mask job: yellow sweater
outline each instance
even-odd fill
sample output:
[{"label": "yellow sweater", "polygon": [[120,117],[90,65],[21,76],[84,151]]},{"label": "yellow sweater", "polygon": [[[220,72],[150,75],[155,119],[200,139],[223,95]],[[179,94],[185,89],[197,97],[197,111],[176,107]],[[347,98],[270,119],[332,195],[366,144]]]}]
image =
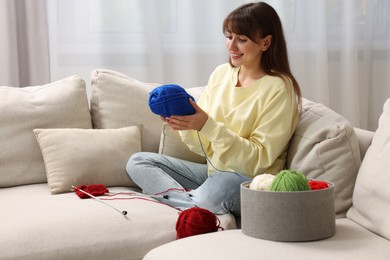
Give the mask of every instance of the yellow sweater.
[{"label": "yellow sweater", "polygon": [[[297,100],[290,80],[266,75],[250,85],[242,87],[235,87],[238,79],[239,68],[233,68],[228,64],[223,64],[216,68],[210,77],[208,84],[197,103],[210,116],[200,132],[201,139],[206,152],[213,165],[219,170],[236,172],[251,178],[264,172],[274,174],[283,169],[285,165],[289,141],[295,129],[299,117]],[[181,138],[194,153],[204,155],[199,143],[196,131],[189,130],[180,132]],[[217,171],[209,164],[208,169],[209,174]]]}]

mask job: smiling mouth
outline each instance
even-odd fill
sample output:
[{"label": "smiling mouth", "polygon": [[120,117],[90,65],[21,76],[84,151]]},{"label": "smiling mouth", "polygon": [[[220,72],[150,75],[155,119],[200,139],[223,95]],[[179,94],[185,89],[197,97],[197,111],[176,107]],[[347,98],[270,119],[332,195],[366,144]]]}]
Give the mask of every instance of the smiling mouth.
[{"label": "smiling mouth", "polygon": [[243,56],[243,54],[230,54],[231,58],[233,59],[237,59]]}]

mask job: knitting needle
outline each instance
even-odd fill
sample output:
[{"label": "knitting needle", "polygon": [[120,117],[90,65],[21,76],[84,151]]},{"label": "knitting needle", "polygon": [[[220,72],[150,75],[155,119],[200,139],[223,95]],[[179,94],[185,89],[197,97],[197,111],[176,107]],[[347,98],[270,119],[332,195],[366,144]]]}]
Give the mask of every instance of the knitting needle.
[{"label": "knitting needle", "polygon": [[72,185],[72,188],[82,192],[83,193],[89,196],[97,201],[102,203],[105,204],[105,205],[110,207],[115,210],[124,215],[127,215],[127,211],[122,211],[107,203],[98,198],[87,192]]}]

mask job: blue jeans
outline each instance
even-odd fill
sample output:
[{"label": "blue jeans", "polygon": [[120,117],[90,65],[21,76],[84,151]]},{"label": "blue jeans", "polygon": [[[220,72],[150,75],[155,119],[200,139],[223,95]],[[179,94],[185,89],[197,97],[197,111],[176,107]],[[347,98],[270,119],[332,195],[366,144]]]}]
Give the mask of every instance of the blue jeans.
[{"label": "blue jeans", "polygon": [[207,165],[187,161],[155,153],[141,152],[131,156],[126,167],[127,172],[132,180],[142,189],[145,194],[153,195],[153,197],[161,202],[180,209],[190,208],[195,206],[207,209],[216,214],[224,214],[229,212],[238,217],[240,216],[240,184],[248,179],[238,174],[230,172],[223,172],[212,174],[208,177]]}]

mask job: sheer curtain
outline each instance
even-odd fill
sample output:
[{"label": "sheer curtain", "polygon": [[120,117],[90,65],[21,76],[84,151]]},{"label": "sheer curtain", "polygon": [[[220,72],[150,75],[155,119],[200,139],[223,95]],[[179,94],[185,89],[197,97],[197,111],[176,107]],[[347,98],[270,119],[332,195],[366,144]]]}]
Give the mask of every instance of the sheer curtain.
[{"label": "sheer curtain", "polygon": [[48,83],[50,79],[49,64],[49,53],[47,23],[46,8],[46,4],[45,0],[36,0],[32,1],[26,0],[17,0],[13,1],[5,0],[0,0],[0,31],[2,35],[0,42],[0,55],[1,59],[0,66],[0,85],[17,86],[24,86]]},{"label": "sheer curtain", "polygon": [[[227,61],[224,37],[221,30],[222,21],[227,14],[237,6],[250,1],[236,0],[85,0],[47,0],[48,8],[50,46],[51,78],[55,80],[73,74],[81,74],[89,83],[90,71],[96,68],[106,68],[116,70],[142,81],[164,83],[175,83],[187,87],[205,85],[209,75],[216,66]],[[390,20],[388,14],[390,10],[390,0],[268,0],[281,16],[288,43],[291,67],[301,86],[304,98],[323,103],[350,120],[353,125],[374,131],[384,102],[390,95]]]},{"label": "sheer curtain", "polygon": [[305,97],[325,104],[341,114],[351,121],[353,125],[372,130],[376,130],[378,117],[382,111],[382,106],[385,100],[390,97],[390,20],[388,14],[390,10],[390,2],[383,0],[372,0],[368,1],[358,0],[296,0],[294,20],[287,24],[293,24],[287,30],[292,68],[296,73]]}]

